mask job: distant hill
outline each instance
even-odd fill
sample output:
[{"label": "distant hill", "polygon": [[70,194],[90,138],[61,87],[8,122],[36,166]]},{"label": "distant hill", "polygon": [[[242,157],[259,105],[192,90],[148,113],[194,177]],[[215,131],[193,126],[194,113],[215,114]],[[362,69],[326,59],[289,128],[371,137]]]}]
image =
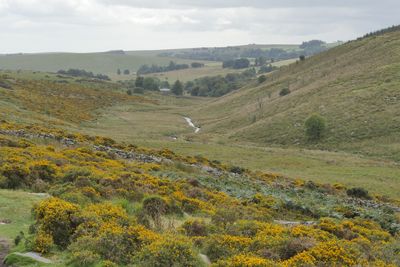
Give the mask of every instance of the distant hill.
[{"label": "distant hill", "polygon": [[134,73],[142,64],[151,64],[166,65],[172,60],[181,63],[186,63],[190,64],[192,60],[179,59],[164,57],[160,57],[156,55],[136,53],[132,54],[126,53],[122,51],[108,51],[110,52],[92,53],[52,53],[30,54],[13,54],[0,56],[0,69],[16,70],[20,69],[25,70],[41,71],[50,72],[55,72],[61,69],[70,69],[68,68],[82,69],[96,73],[107,74],[115,74],[118,68],[122,70],[127,69]]},{"label": "distant hill", "polygon": [[[285,67],[267,77],[267,81],[261,84],[254,82],[231,94],[216,100],[195,111],[193,115],[202,125],[202,130],[232,141],[247,142],[267,145],[274,144],[288,146],[311,147],[335,150],[343,150],[376,156],[381,156],[400,160],[400,52],[400,31],[394,30],[387,32],[383,31],[378,34],[373,34],[345,44]],[[327,119],[327,130],[322,140],[317,144],[308,142],[304,132],[304,120],[313,113],[318,113]],[[284,97],[279,94],[283,88],[287,88],[292,92]]]},{"label": "distant hill", "polygon": [[159,50],[137,51],[132,51],[114,50],[105,52],[91,53],[36,53],[31,54],[20,53],[0,55],[0,69],[7,70],[26,70],[50,72],[55,72],[61,69],[82,69],[96,73],[111,75],[116,74],[118,68],[122,70],[128,69],[132,73],[136,72],[144,64],[150,65],[154,64],[162,66],[168,65],[170,61],[183,64],[189,64],[196,60],[204,63],[213,64],[213,61],[204,61],[194,58],[186,58],[179,55],[202,49],[213,50],[238,50],[240,51],[252,49],[282,49],[286,51],[294,51],[299,49],[299,45],[247,45],[242,46],[219,48],[197,48],[181,49]]}]

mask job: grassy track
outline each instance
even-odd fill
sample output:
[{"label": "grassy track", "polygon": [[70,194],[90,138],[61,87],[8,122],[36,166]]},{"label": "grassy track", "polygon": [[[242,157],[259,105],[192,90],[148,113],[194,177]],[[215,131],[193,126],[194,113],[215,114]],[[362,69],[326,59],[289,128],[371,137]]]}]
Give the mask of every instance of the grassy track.
[{"label": "grassy track", "polygon": [[31,214],[32,205],[45,197],[43,196],[29,193],[21,191],[0,190],[0,220],[10,222],[5,224],[0,224],[0,236],[9,239],[13,239],[20,231],[24,231],[26,235],[29,225],[33,222]]}]

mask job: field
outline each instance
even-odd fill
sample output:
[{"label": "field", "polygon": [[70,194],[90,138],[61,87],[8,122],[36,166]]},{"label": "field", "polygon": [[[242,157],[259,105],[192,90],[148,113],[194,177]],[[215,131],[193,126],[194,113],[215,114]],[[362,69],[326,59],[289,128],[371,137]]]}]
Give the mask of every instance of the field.
[{"label": "field", "polygon": [[[381,160],[344,152],[334,152],[297,148],[283,148],[242,144],[222,139],[218,140],[206,133],[193,134],[193,129],[186,124],[183,117],[190,113],[193,106],[207,103],[206,99],[165,97],[158,105],[139,105],[113,107],[104,111],[102,115],[94,123],[82,124],[78,130],[90,134],[99,134],[113,138],[117,140],[154,148],[166,147],[181,154],[190,156],[201,155],[214,160],[219,160],[234,165],[242,166],[250,169],[278,173],[294,178],[301,178],[305,180],[311,180],[322,183],[341,183],[351,187],[360,184],[372,192],[389,195],[395,197],[400,197],[400,189],[399,184],[400,170],[397,163],[391,160]],[[177,141],[171,138],[177,136]],[[196,116],[192,117],[196,123]]]},{"label": "field", "polygon": [[[0,69],[19,70],[30,70],[48,72],[56,72],[61,69],[76,68],[108,75],[115,75],[118,68],[122,70],[128,69],[132,72],[136,72],[139,67],[144,64],[150,64],[167,65],[172,60],[179,63],[186,63],[190,64],[194,60],[187,60],[174,58],[162,57],[151,55],[136,55],[107,53],[84,53],[80,54],[72,53],[50,53],[46,54],[27,54],[5,55],[0,55]],[[123,74],[121,78],[125,78]]]}]

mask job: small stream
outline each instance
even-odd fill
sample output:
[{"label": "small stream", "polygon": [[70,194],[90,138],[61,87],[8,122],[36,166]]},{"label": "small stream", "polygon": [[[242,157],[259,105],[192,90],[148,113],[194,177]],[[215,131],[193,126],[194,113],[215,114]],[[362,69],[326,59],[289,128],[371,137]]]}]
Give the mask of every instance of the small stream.
[{"label": "small stream", "polygon": [[200,127],[198,127],[195,125],[194,124],[192,121],[192,119],[188,117],[184,117],[185,121],[187,122],[189,126],[195,129],[195,131],[193,132],[198,133],[200,131]]}]

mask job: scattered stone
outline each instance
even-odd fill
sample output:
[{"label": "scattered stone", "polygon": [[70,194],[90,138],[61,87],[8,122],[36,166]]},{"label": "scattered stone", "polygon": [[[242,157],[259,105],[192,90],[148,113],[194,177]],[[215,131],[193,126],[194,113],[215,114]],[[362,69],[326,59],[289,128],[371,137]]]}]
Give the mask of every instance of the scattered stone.
[{"label": "scattered stone", "polygon": [[317,223],[314,221],[292,221],[278,220],[274,220],[275,223],[286,226],[293,226],[300,225],[304,225],[311,226],[309,225],[314,225]]},{"label": "scattered stone", "polygon": [[207,255],[203,254],[200,253],[199,255],[202,261],[208,266],[212,265],[211,264],[211,262]]},{"label": "scattered stone", "polygon": [[4,225],[12,223],[11,222],[11,220],[7,219],[0,219],[0,225]]},{"label": "scattered stone", "polygon": [[30,258],[35,260],[39,262],[45,263],[47,264],[52,263],[52,260],[43,257],[38,253],[34,252],[30,252],[22,253],[16,252],[12,254]]}]

